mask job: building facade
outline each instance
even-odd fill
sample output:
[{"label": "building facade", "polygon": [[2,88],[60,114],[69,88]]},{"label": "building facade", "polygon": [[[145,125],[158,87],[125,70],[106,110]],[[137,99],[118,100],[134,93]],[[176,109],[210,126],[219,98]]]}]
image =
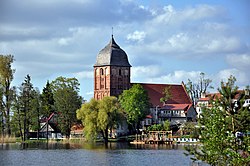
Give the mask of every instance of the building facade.
[{"label": "building facade", "polygon": [[131,66],[129,63],[127,55],[124,50],[121,49],[116,43],[112,35],[111,41],[99,52],[96,63],[94,66],[94,99],[99,100],[106,96],[114,96],[118,97],[123,91],[130,88],[130,70]]}]

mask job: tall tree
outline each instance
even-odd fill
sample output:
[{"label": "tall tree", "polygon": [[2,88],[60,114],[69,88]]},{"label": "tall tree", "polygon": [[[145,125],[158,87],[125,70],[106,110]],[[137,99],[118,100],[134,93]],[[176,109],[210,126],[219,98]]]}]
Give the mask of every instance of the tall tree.
[{"label": "tall tree", "polygon": [[3,94],[1,100],[1,104],[3,108],[2,113],[4,116],[6,124],[8,137],[9,136],[11,135],[10,120],[10,112],[12,101],[11,102],[12,96],[11,83],[13,79],[13,76],[15,71],[16,70],[12,69],[12,64],[14,60],[14,56],[12,55],[0,55],[0,86],[2,94]]},{"label": "tall tree", "polygon": [[133,128],[133,130],[138,128],[139,127],[139,123],[149,112],[149,100],[147,92],[143,88],[140,84],[135,84],[128,90],[124,90],[122,94],[119,97],[119,101],[126,114],[127,121],[129,125]]},{"label": "tall tree", "polygon": [[48,80],[46,84],[46,85],[43,89],[41,96],[41,97],[42,112],[41,113],[46,116],[49,117],[50,114],[54,112],[55,108],[54,110],[54,101],[55,103],[54,99],[51,85]]},{"label": "tall tree", "polygon": [[124,116],[122,111],[121,110],[120,105],[116,97],[111,96],[111,97],[107,96],[100,100],[91,99],[91,101],[86,103],[82,105],[81,109],[77,110],[77,118],[81,120],[83,124],[85,136],[87,140],[94,140],[99,133],[102,135],[105,144],[107,144],[108,140],[108,130],[113,128],[116,124],[118,124],[123,117]]},{"label": "tall tree", "polygon": [[48,126],[49,124],[48,119],[51,113],[53,113],[55,110],[54,102],[55,102],[53,95],[51,84],[50,84],[48,80],[46,84],[46,85],[43,89],[41,96],[41,115],[43,115],[43,117],[47,119],[46,126],[47,124],[46,135],[47,141],[48,139]]},{"label": "tall tree", "polygon": [[76,110],[80,108],[82,103],[82,99],[79,95],[79,88],[80,84],[76,78],[72,78],[58,77],[51,83],[55,101],[55,107],[58,113],[59,113],[58,122],[60,128],[63,134],[65,134],[67,138],[69,138],[71,129],[71,127],[76,121]]},{"label": "tall tree", "polygon": [[122,115],[123,115],[120,108],[120,105],[116,97],[110,96],[112,97],[105,97],[101,100],[99,102],[98,109],[99,107],[98,118],[97,117],[98,126],[99,128],[103,137],[105,144],[107,144],[108,140],[108,132],[109,128],[111,131],[115,124],[118,124],[119,120],[120,120]]},{"label": "tall tree", "polygon": [[212,108],[203,108],[202,117],[199,121],[201,128],[201,139],[202,146],[197,148],[191,147],[187,148],[189,154],[194,155],[194,160],[201,160],[206,162],[212,165],[248,165],[250,161],[250,157],[249,155],[250,151],[249,147],[250,145],[250,141],[249,137],[242,137],[240,138],[236,136],[236,132],[240,132],[245,131],[244,127],[240,129],[236,124],[241,124],[242,118],[236,118],[242,109],[242,103],[236,106],[232,101],[235,95],[237,90],[237,86],[235,86],[236,77],[230,76],[226,82],[221,82],[221,87],[218,89],[221,95],[216,101],[213,101]]},{"label": "tall tree", "polygon": [[0,85],[0,128],[1,126],[0,132],[3,139],[4,137],[4,109],[2,101],[3,101],[3,90],[1,86],[1,83]]},{"label": "tall tree", "polygon": [[32,117],[31,107],[31,103],[33,98],[33,93],[34,89],[33,88],[33,84],[31,82],[31,78],[28,74],[25,78],[25,79],[20,88],[20,95],[21,105],[21,109],[23,113],[23,121],[24,135],[23,140],[25,141],[27,139],[29,131],[29,129],[32,123],[31,119]]},{"label": "tall tree", "polygon": [[189,93],[190,96],[193,102],[194,105],[198,100],[200,97],[201,99],[201,95],[206,93],[209,88],[212,89],[214,88],[210,85],[212,82],[212,80],[207,78],[205,78],[205,73],[201,72],[200,75],[200,76],[197,82],[194,82],[189,79],[188,80],[187,84],[185,85],[188,93]]},{"label": "tall tree", "polygon": [[16,132],[15,133],[16,138],[17,137],[21,137],[21,140],[24,141],[23,132],[23,116],[21,108],[22,108],[21,101],[21,97],[19,96],[17,91],[15,87],[14,99],[13,110],[14,114],[12,118],[12,131]]},{"label": "tall tree", "polygon": [[34,88],[33,92],[32,90],[32,95],[31,108],[32,115],[31,120],[32,118],[32,123],[33,125],[31,127],[32,130],[37,131],[37,139],[39,139],[40,122],[41,110],[41,97],[40,92],[38,88]]},{"label": "tall tree", "polygon": [[92,98],[90,101],[83,104],[80,109],[77,110],[77,119],[81,120],[84,127],[84,133],[86,140],[90,141],[95,139],[100,131],[98,127],[97,120],[99,108],[98,107],[98,101]]}]

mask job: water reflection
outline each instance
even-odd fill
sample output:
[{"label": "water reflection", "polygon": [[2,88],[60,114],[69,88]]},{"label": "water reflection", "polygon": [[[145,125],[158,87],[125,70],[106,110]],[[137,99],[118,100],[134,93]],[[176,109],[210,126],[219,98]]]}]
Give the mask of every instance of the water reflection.
[{"label": "water reflection", "polygon": [[30,150],[43,149],[47,150],[54,149],[77,149],[98,150],[105,150],[110,149],[108,150],[127,149],[135,149],[156,150],[175,150],[179,149],[180,150],[184,150],[184,146],[182,145],[175,144],[169,145],[146,144],[131,144],[122,142],[122,143],[111,142],[106,146],[102,143],[101,142],[91,143],[79,143],[59,142],[31,142],[29,143],[12,143],[0,144],[0,150],[23,150],[25,149]]},{"label": "water reflection", "polygon": [[109,143],[107,147],[102,143],[79,143],[57,142],[33,142],[24,144],[19,143],[5,144],[0,144],[0,165],[16,165],[20,166],[33,165],[39,166],[50,165],[96,165],[127,166],[142,165],[146,166],[159,165],[176,165],[180,166],[185,165],[190,165],[191,161],[189,157],[184,155],[185,151],[183,145],[131,145],[127,143]]}]

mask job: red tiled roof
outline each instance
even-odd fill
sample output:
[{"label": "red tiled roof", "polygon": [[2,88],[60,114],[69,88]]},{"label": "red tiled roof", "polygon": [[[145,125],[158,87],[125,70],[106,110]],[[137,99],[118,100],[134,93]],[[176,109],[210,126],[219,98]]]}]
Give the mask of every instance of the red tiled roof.
[{"label": "red tiled roof", "polygon": [[151,119],[152,119],[152,116],[151,115],[147,115],[146,118]]},{"label": "red tiled roof", "polygon": [[208,97],[204,97],[206,98],[200,98],[199,101],[209,101],[211,99]]},{"label": "red tiled roof", "polygon": [[[171,98],[168,100],[167,100],[166,104],[192,104],[192,103],[183,85],[169,84],[153,84],[141,83],[137,83],[140,84],[146,90],[150,99],[150,102],[154,108],[155,107],[157,106],[162,107],[163,105],[164,104],[160,102],[160,98],[164,97],[163,92],[164,88],[169,87],[171,88],[169,90],[171,94]],[[135,84],[134,82],[133,84]]]},{"label": "red tiled roof", "polygon": [[[206,99],[207,98],[215,100],[218,98],[218,99],[221,98],[221,94],[217,92],[218,93],[211,93],[206,95]],[[237,90],[237,91],[233,99],[237,99],[238,100],[244,92],[243,90]],[[201,100],[200,98],[199,100]]]},{"label": "red tiled roof", "polygon": [[189,104],[168,104],[164,105],[165,106],[161,109],[174,110],[182,110],[186,111],[189,107]]},{"label": "red tiled roof", "polygon": [[46,118],[40,119],[40,122],[46,122],[51,120],[51,118],[55,115],[54,111],[53,114],[52,112],[48,118]]}]

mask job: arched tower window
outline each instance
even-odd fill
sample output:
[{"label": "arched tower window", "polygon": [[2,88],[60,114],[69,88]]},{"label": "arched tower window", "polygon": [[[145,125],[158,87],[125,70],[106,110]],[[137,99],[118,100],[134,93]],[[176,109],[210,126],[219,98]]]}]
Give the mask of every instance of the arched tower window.
[{"label": "arched tower window", "polygon": [[101,67],[100,72],[101,73],[99,74],[104,75],[104,71]]},{"label": "arched tower window", "polygon": [[119,69],[119,75],[121,75],[122,71],[121,73],[121,69]]}]

